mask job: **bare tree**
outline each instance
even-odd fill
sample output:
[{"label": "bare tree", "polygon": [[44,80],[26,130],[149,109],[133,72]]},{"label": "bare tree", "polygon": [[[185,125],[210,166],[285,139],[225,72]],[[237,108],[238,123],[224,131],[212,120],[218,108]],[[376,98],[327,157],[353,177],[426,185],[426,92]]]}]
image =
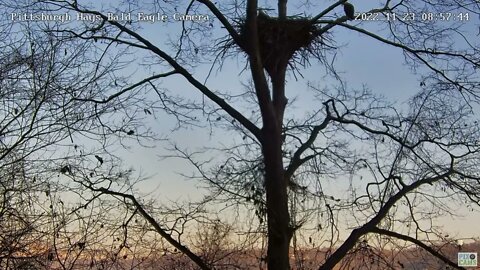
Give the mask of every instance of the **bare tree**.
[{"label": "bare tree", "polygon": [[[286,0],[275,1],[277,13],[271,12],[270,2],[244,1],[213,2],[205,0],[189,1],[143,1],[132,4],[128,0],[115,6],[88,5],[75,1],[51,1],[22,6],[18,3],[17,10],[69,12],[78,19],[49,29],[55,39],[72,40],[102,53],[83,55],[96,63],[89,74],[96,74],[110,59],[103,55],[116,55],[112,70],[104,70],[109,80],[103,80],[95,94],[71,94],[66,101],[93,107],[90,113],[78,118],[96,120],[97,135],[137,135],[138,113],[150,115],[160,110],[175,118],[178,129],[188,126],[208,127],[213,131],[220,127],[233,134],[231,143],[220,149],[209,148],[211,156],[202,155],[206,151],[193,151],[174,144],[171,156],[184,158],[197,169],[196,177],[208,183],[212,193],[205,200],[182,209],[164,209],[147,204],[137,197],[124,177],[89,175],[93,168],[68,163],[63,168],[69,178],[91,192],[93,197],[110,195],[122,201],[129,211],[137,211],[158,234],[202,269],[213,269],[206,257],[196,253],[182,237],[189,226],[205,214],[204,207],[214,203],[227,203],[228,209],[246,209],[255,213],[258,230],[268,239],[265,259],[269,269],[290,269],[291,242],[303,241],[318,248],[329,246],[318,269],[331,269],[340,264],[349,269],[348,255],[365,252],[392,269],[395,263],[371,246],[385,247],[385,242],[409,242],[422,248],[451,267],[460,268],[439,250],[430,248],[430,242],[443,237],[433,223],[434,218],[453,213],[451,202],[457,198],[473,209],[479,205],[479,130],[477,122],[480,59],[478,39],[473,35],[479,21],[466,25],[480,14],[479,1],[385,1],[369,10],[362,10],[352,19],[341,12],[342,0],[329,4],[304,1],[290,12]],[[340,50],[335,42],[336,29],[360,34],[375,42],[396,48],[404,54],[405,62],[420,76],[418,91],[405,106],[398,106],[375,95],[367,89],[350,89],[334,66],[335,52]],[[337,87],[318,86],[305,79],[318,104],[301,119],[288,112],[287,75],[300,77],[302,69],[313,62],[322,64],[326,74],[337,81]],[[211,72],[232,58],[239,55],[249,71],[245,91],[216,90],[209,83]],[[182,13],[196,16],[194,20],[182,20],[170,34],[170,45],[154,38],[141,21],[149,19],[138,14],[146,10],[181,17]],[[349,196],[336,195],[328,188],[328,183],[349,179]],[[161,84],[182,77],[189,92],[184,95],[172,91]],[[71,130],[86,130],[88,125],[73,126],[74,118],[62,125],[65,139]],[[210,72],[203,76],[193,71],[206,60],[214,61]],[[144,71],[129,78],[116,79],[131,66],[143,67]],[[133,116],[122,122],[115,122],[118,108]],[[111,16],[122,13],[138,17],[123,20]],[[373,22],[383,27],[377,31],[369,27]],[[342,229],[350,232],[344,240],[340,235]],[[99,110],[110,119],[98,117]],[[79,84],[90,88],[91,83]]]},{"label": "bare tree", "polygon": [[[119,142],[129,137],[148,137],[148,132],[142,132],[140,125],[134,132],[132,123],[138,120],[132,112],[133,107],[123,108],[114,102],[104,106],[78,100],[94,97],[112,82],[107,78],[120,62],[115,57],[99,51],[87,44],[54,35],[55,24],[35,25],[28,22],[17,22],[2,17],[0,34],[1,38],[0,100],[2,104],[0,113],[0,268],[5,269],[73,269],[93,265],[103,266],[116,265],[123,254],[118,255],[124,249],[101,240],[108,234],[110,240],[119,238],[126,213],[111,201],[89,196],[85,190],[68,181],[68,177],[80,171],[91,177],[106,170],[110,174],[128,174],[129,170],[118,170],[117,159],[105,151],[113,137]],[[103,125],[103,118],[111,118],[111,113],[115,113],[115,120]],[[108,58],[109,65],[101,66],[98,61],[103,57]],[[111,258],[106,262],[96,262],[107,255]],[[9,3],[1,2],[2,8],[9,8]],[[124,258],[121,265],[124,269]],[[132,247],[136,243],[133,238]]]}]

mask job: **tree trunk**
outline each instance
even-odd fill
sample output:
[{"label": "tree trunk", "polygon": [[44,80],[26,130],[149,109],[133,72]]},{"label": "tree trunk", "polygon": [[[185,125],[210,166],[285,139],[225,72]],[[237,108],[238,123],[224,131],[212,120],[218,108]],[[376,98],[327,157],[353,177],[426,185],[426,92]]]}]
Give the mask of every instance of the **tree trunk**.
[{"label": "tree trunk", "polygon": [[264,138],[263,150],[265,166],[265,177],[267,208],[268,236],[268,244],[267,259],[268,269],[273,270],[289,270],[289,243],[292,235],[289,223],[290,219],[288,209],[287,185],[284,177],[284,173],[281,148],[282,144],[281,133],[281,127],[275,124],[273,129],[266,128],[263,130]]},{"label": "tree trunk", "polygon": [[275,70],[271,70],[270,74],[272,81],[272,92],[270,93],[267,80],[265,76],[264,65],[260,51],[257,24],[257,0],[249,0],[247,3],[247,15],[246,20],[247,36],[250,37],[248,51],[251,70],[263,122],[261,138],[263,160],[265,167],[265,178],[268,243],[267,250],[267,264],[269,270],[289,270],[289,243],[291,238],[292,232],[289,225],[290,221],[288,206],[287,187],[287,182],[284,176],[285,172],[283,166],[282,147],[283,143],[282,136],[282,127],[284,111],[286,105],[285,88],[285,76],[288,59],[279,58],[285,60],[278,63]]},{"label": "tree trunk", "polygon": [[274,110],[272,117],[264,118],[263,137],[263,151],[266,175],[265,173],[265,179],[267,202],[268,242],[267,260],[268,264],[268,269],[281,270],[286,270],[290,269],[289,260],[289,245],[292,235],[292,231],[290,227],[290,219],[288,205],[287,182],[283,165],[282,146],[283,146],[282,131],[282,127],[284,112],[287,101],[285,95],[285,81],[286,63],[282,63],[271,77],[273,98],[272,103]]}]

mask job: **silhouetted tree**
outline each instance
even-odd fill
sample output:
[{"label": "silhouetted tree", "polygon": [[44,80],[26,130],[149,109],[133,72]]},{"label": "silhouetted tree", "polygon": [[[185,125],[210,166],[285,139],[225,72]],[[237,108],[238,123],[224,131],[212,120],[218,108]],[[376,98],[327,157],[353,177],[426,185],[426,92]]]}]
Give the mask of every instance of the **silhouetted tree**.
[{"label": "silhouetted tree", "polygon": [[[73,269],[90,264],[102,256],[119,253],[123,249],[105,242],[104,235],[110,235],[122,227],[125,212],[108,200],[93,199],[75,183],[69,181],[67,177],[86,171],[90,177],[105,170],[113,172],[114,157],[105,153],[104,148],[113,134],[118,139],[126,138],[132,129],[130,121],[137,120],[114,102],[104,106],[77,100],[94,98],[109,81],[103,81],[116,67],[116,58],[108,58],[111,65],[101,66],[98,60],[88,59],[95,55],[95,49],[82,42],[78,43],[73,39],[64,39],[55,34],[54,25],[36,25],[26,21],[13,21],[8,17],[2,17],[0,28],[0,57],[2,64],[0,71],[0,171],[0,269]],[[103,125],[102,118],[109,118],[114,111],[117,118]],[[9,10],[9,3],[1,2],[1,10]],[[128,170],[117,170],[119,174],[128,174]],[[138,129],[136,136],[146,135]],[[109,261],[110,265],[116,263],[117,259]],[[119,118],[118,112],[127,113]],[[135,238],[130,243],[135,247]],[[85,257],[93,258],[86,262]]]},{"label": "silhouetted tree", "polygon": [[[63,173],[96,196],[110,195],[121,200],[128,211],[137,211],[158,234],[202,269],[213,268],[183,240],[186,228],[204,214],[202,208],[215,203],[227,204],[230,209],[247,209],[255,214],[257,230],[267,238],[266,261],[269,269],[290,269],[291,240],[295,236],[297,241],[311,233],[308,243],[319,247],[330,246],[319,269],[332,269],[344,259],[348,269],[348,257],[353,253],[367,254],[374,264],[385,255],[375,252],[374,246],[382,246],[384,241],[407,241],[419,246],[452,267],[459,268],[440,251],[431,249],[425,239],[442,238],[430,221],[437,217],[453,213],[450,202],[459,199],[471,208],[480,204],[479,147],[480,132],[477,122],[480,59],[478,38],[474,36],[478,22],[473,20],[480,14],[479,1],[384,1],[367,11],[356,5],[362,21],[351,21],[342,12],[343,0],[329,3],[305,1],[297,8],[289,7],[286,0],[275,1],[277,13],[269,12],[270,2],[246,1],[144,1],[115,3],[115,6],[51,0],[24,6],[18,1],[16,10],[69,12],[83,18],[49,28],[54,40],[72,40],[77,46],[90,48],[81,63],[96,62],[81,68],[89,74],[108,74],[108,79],[98,81],[95,76],[88,77],[86,83],[73,84],[75,77],[64,82],[95,91],[64,94],[70,87],[63,87],[62,98],[52,104],[74,104],[78,102],[90,108],[80,117],[82,121],[76,125],[75,111],[67,113],[61,105],[63,140],[69,139],[70,130],[90,130],[84,119],[91,119],[101,138],[109,135],[138,136],[139,114],[166,113],[177,121],[177,128],[209,127],[214,132],[219,128],[233,135],[225,147],[195,153],[174,143],[171,156],[181,157],[194,165],[198,172],[194,177],[208,183],[211,193],[204,201],[181,208],[164,211],[137,198],[124,177],[89,175],[93,169],[65,162]],[[400,106],[377,96],[367,89],[348,89],[345,78],[334,67],[336,53],[342,49],[335,43],[336,31],[348,31],[401,51],[405,57],[405,64],[420,76],[418,91],[405,105]],[[314,63],[324,69],[324,74],[337,81],[337,87],[317,86],[304,77],[316,106],[301,113],[304,117],[286,110],[295,94],[287,83],[287,76],[300,77],[303,68]],[[189,21],[178,22],[178,28],[169,29],[169,39],[158,39],[168,28],[160,23],[153,29],[135,18],[126,20],[112,19],[108,12],[137,14],[146,11],[167,14],[209,14]],[[216,89],[212,73],[233,57],[242,60],[248,72],[242,73],[241,82],[247,81],[245,89]],[[348,184],[348,194],[334,193],[328,186],[340,182]],[[212,65],[208,74],[195,73],[195,68],[208,60]],[[114,121],[126,115],[133,117],[121,122]],[[348,230],[348,236],[341,240],[341,230]],[[144,69],[137,73],[130,71],[131,66]],[[13,108],[13,117],[25,107]],[[369,25],[381,25],[374,31]],[[104,157],[98,166],[105,166]],[[374,241],[380,234],[382,241]],[[129,79],[125,73],[134,73]],[[177,85],[168,85],[173,79]]]}]

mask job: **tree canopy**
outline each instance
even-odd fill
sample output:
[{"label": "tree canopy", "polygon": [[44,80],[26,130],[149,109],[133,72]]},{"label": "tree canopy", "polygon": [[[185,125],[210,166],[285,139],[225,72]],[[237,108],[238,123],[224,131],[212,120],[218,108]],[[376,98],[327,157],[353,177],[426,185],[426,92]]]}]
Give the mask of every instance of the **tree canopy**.
[{"label": "tree canopy", "polygon": [[[20,214],[29,217],[24,223],[39,222],[36,213],[58,234],[50,239],[42,232],[48,266],[57,262],[66,270],[85,258],[91,266],[114,267],[115,260],[101,261],[100,257],[133,258],[131,263],[148,264],[148,254],[162,252],[181,266],[204,269],[248,269],[255,265],[272,269],[350,269],[360,253],[366,269],[396,269],[401,264],[398,253],[413,246],[452,268],[461,268],[439,243],[456,244],[458,239],[442,228],[439,218],[456,215],[458,206],[478,214],[480,202],[479,148],[480,130],[478,123],[480,84],[480,2],[387,0],[367,3],[352,1],[217,1],[106,1],[102,2],[42,0],[34,1],[19,0],[0,3],[9,16],[2,19],[2,58],[5,64],[0,71],[0,97],[4,105],[0,112],[0,164],[3,196],[0,217],[12,209],[18,210],[9,196],[21,199],[24,193],[38,206]],[[180,173],[199,189],[199,195],[186,202],[164,202],[142,184],[142,176],[136,175],[122,149],[158,147],[159,163],[173,158],[191,166]],[[393,53],[380,56],[386,67],[395,62],[415,80],[414,84],[397,85],[403,80],[397,71],[382,70],[382,74],[369,74],[361,84],[351,83],[358,74],[367,74],[373,65],[367,62],[346,73],[339,65],[349,42],[361,41]],[[368,87],[387,74],[399,78],[379,90]],[[253,264],[239,261],[241,250],[258,259]],[[369,47],[357,47],[351,55],[375,52]],[[313,250],[316,259],[306,266],[306,250]],[[354,5],[355,15],[345,14],[345,4]],[[391,90],[403,92],[393,99]],[[155,176],[160,184],[166,174]],[[9,220],[18,223],[18,215]],[[22,181],[19,190],[15,181]]]}]

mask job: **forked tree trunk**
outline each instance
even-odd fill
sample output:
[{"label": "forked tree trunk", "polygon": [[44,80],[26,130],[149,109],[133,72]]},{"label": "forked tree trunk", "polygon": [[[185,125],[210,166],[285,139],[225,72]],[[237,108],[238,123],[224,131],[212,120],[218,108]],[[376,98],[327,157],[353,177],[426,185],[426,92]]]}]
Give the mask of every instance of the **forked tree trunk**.
[{"label": "forked tree trunk", "polygon": [[[259,41],[257,23],[257,0],[247,0],[246,32],[247,40],[246,50],[249,55],[250,66],[263,122],[261,138],[263,160],[265,167],[266,202],[268,243],[267,250],[267,264],[269,270],[289,270],[289,245],[292,233],[289,225],[290,221],[288,208],[287,183],[284,174],[282,155],[282,127],[284,110],[286,105],[285,88],[285,76],[288,59],[279,56],[277,64],[269,71],[273,87],[270,91],[265,74],[265,64],[262,58]],[[285,8],[281,13],[287,13]]]},{"label": "forked tree trunk", "polygon": [[268,244],[267,259],[268,269],[281,270],[286,270],[290,269],[289,260],[289,246],[292,235],[288,205],[287,182],[285,178],[285,173],[283,165],[282,146],[283,146],[282,133],[282,127],[284,112],[287,101],[285,95],[285,75],[287,63],[281,63],[277,68],[275,74],[271,74],[272,84],[272,104],[273,110],[272,117],[264,118],[263,135],[263,151],[265,167],[265,179],[267,202]]}]

